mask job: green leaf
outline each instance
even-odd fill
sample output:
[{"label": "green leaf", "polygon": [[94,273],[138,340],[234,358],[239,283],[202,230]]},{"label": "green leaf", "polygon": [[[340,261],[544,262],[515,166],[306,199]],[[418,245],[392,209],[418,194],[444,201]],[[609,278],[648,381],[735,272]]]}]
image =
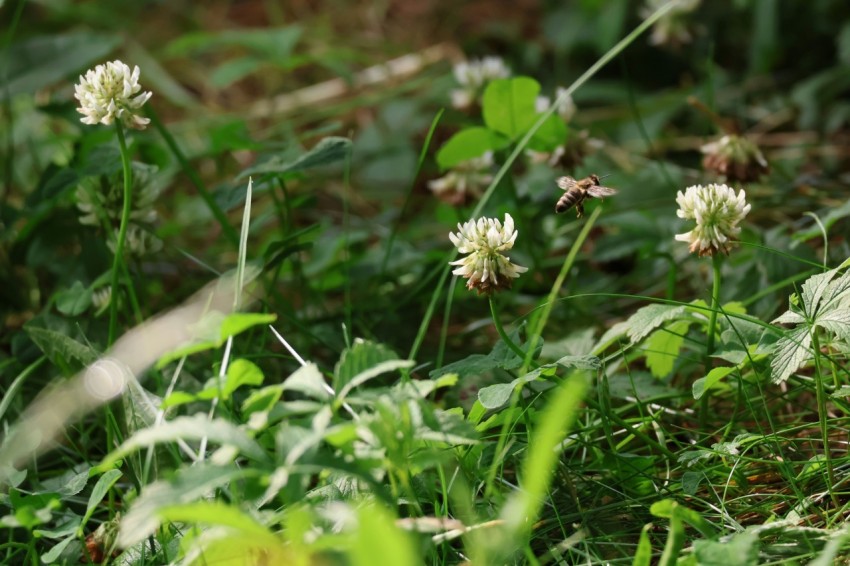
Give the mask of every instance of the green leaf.
[{"label": "green leaf", "polygon": [[568,134],[568,129],[566,124],[556,113],[548,117],[530,139],[527,147],[535,151],[544,152],[551,152],[566,142]]},{"label": "green leaf", "polygon": [[233,392],[243,385],[249,385],[253,386],[262,385],[264,379],[264,375],[261,369],[252,362],[241,358],[233,361],[228,368],[224,391],[224,400],[229,399]]},{"label": "green leaf", "polygon": [[810,358],[810,346],[812,338],[807,326],[802,325],[790,331],[777,341],[771,362],[771,381],[778,384],[784,382],[791,375],[805,362]]},{"label": "green leaf", "polygon": [[277,314],[261,313],[234,313],[225,317],[221,322],[220,339],[222,345],[230,336],[236,336],[249,329],[255,326],[271,324],[277,320]]},{"label": "green leaf", "polygon": [[292,55],[293,50],[302,35],[302,27],[295,25],[280,27],[245,29],[230,29],[222,31],[208,32],[200,32],[184,34],[166,46],[165,51],[169,56],[185,56],[208,52],[223,51],[235,46],[249,49],[256,53],[264,56],[279,64],[285,63]]},{"label": "green leaf", "polygon": [[705,392],[710,390],[725,377],[731,373],[737,368],[734,367],[715,367],[706,376],[695,381],[692,387],[692,392],[695,399],[700,399],[705,393]]},{"label": "green leaf", "polygon": [[437,152],[436,159],[441,170],[447,170],[469,160],[481,157],[488,151],[497,151],[507,146],[510,140],[484,127],[471,127],[462,130],[453,135]]},{"label": "green leaf", "polygon": [[660,379],[665,377],[672,371],[691,321],[676,321],[650,335],[645,344],[646,362],[653,376]]},{"label": "green leaf", "polygon": [[414,566],[422,563],[421,553],[412,540],[411,535],[396,526],[395,518],[389,510],[375,504],[361,506],[357,512],[357,518],[358,530],[353,542],[350,552],[351,563],[355,566],[388,566],[407,565]]},{"label": "green leaf", "polygon": [[141,430],[136,433],[105,457],[97,469],[107,469],[113,467],[118,460],[139,449],[166,442],[173,442],[177,440],[200,440],[206,437],[209,441],[234,447],[247,457],[260,462],[268,461],[269,457],[263,449],[244,431],[224,419],[208,419],[203,413],[192,416],[179,417],[170,421],[166,421],[155,427]]},{"label": "green leaf", "polygon": [[358,339],[349,347],[343,351],[334,369],[333,387],[338,392],[356,375],[385,361],[398,359],[398,355],[390,348],[383,344]]},{"label": "green leaf", "polygon": [[496,384],[481,388],[478,392],[477,398],[481,405],[486,409],[492,410],[500,408],[507,404],[515,387],[515,382],[504,384]]},{"label": "green leaf", "polygon": [[284,386],[285,390],[298,391],[310,397],[321,400],[329,400],[332,395],[329,391],[323,377],[316,364],[309,362],[297,370],[284,381]]},{"label": "green leaf", "polygon": [[263,61],[255,56],[246,56],[237,58],[231,59],[217,66],[210,75],[211,84],[218,88],[224,88],[239,80],[240,80],[260,69],[264,65]]},{"label": "green leaf", "polygon": [[540,84],[530,77],[517,77],[513,78],[492,80],[487,86],[483,95],[482,112],[485,124],[489,129],[504,134],[511,140],[515,140],[528,131],[538,117],[536,110],[536,98],[540,91]]},{"label": "green leaf", "polygon": [[347,159],[350,155],[352,144],[351,139],[339,137],[325,137],[312,149],[294,159],[289,159],[285,157],[274,157],[256,166],[244,170],[236,179],[241,179],[251,175],[270,174],[281,175],[301,171],[334,163]]},{"label": "green leaf", "polygon": [[649,532],[653,526],[651,523],[645,525],[642,530],[639,540],[637,549],[634,556],[632,566],[651,566],[652,562],[652,549],[649,537]]},{"label": "green leaf", "polygon": [[708,540],[702,539],[694,541],[694,552],[700,566],[748,566],[759,563],[759,535],[751,530],[733,534],[727,541]]},{"label": "green leaf", "polygon": [[117,469],[110,469],[101,475],[94,487],[88,501],[86,511],[80,523],[78,535],[82,537],[83,529],[94,512],[109,490],[117,481],[122,475],[121,471]]},{"label": "green leaf", "polygon": [[50,550],[42,554],[40,559],[43,564],[54,564],[59,558],[62,553],[69,544],[77,540],[77,535],[72,535],[62,540],[51,548]]},{"label": "green leaf", "polygon": [[4,77],[4,85],[0,92],[0,100],[23,94],[32,94],[61,81],[67,81],[69,73],[77,72],[84,73],[85,69],[103,61],[107,56],[122,40],[118,34],[110,35],[80,32],[62,34],[56,33],[44,36],[31,37],[12,45],[3,58],[6,62],[7,68]]},{"label": "green leaf", "polygon": [[683,493],[689,496],[696,495],[699,485],[705,477],[705,474],[701,472],[689,472],[683,472],[681,481]]},{"label": "green leaf", "polygon": [[412,367],[416,363],[412,360],[387,360],[356,375],[337,392],[337,396],[340,400],[345,399],[350,391],[354,388],[384,373]]},{"label": "green leaf", "polygon": [[238,508],[219,501],[201,501],[161,507],[157,512],[160,520],[178,523],[200,523],[210,525],[225,526],[236,530],[264,544],[276,544],[280,542],[277,537],[264,526]]},{"label": "green leaf", "polygon": [[816,320],[816,325],[829,331],[845,340],[850,339],[850,309],[831,309],[820,314]]},{"label": "green leaf", "polygon": [[98,356],[97,352],[88,346],[79,342],[68,336],[59,332],[38,326],[31,323],[24,324],[24,329],[29,336],[51,361],[56,363],[57,358],[61,356],[64,361],[76,360],[85,365],[89,365],[95,362]]},{"label": "green leaf", "polygon": [[628,326],[626,332],[632,343],[637,343],[648,335],[654,330],[665,323],[681,315],[685,310],[685,305],[680,305],[650,304],[639,309],[626,321]]},{"label": "green leaf", "polygon": [[92,294],[91,290],[83,286],[80,281],[75,281],[73,285],[68,289],[59,292],[56,296],[56,306],[59,311],[67,316],[76,316],[88,309],[91,304],[92,298]]},{"label": "green leaf", "polygon": [[202,463],[189,467],[179,468],[175,473],[174,477],[166,481],[158,481],[146,486],[141,496],[133,502],[128,513],[124,516],[120,524],[119,543],[126,548],[144,540],[156,531],[161,521],[159,514],[160,509],[197,500],[209,494],[212,490],[246,476],[257,475],[258,471],[249,467],[223,466]]},{"label": "green leaf", "polygon": [[522,463],[521,489],[513,494],[501,510],[500,515],[514,540],[523,540],[523,534],[531,529],[546,498],[553,473],[557,467],[556,463],[560,455],[556,448],[563,440],[577,418],[580,404],[587,389],[587,380],[585,372],[575,372],[558,386],[548,398],[546,405],[535,424],[526,455]]}]

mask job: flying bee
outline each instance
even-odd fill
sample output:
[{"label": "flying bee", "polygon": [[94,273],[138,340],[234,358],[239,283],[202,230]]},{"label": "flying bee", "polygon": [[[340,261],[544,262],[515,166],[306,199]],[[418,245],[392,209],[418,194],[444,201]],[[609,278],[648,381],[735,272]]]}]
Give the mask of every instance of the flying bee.
[{"label": "flying bee", "polygon": [[585,199],[590,197],[601,198],[616,194],[618,190],[599,185],[600,179],[597,175],[589,175],[591,176],[578,180],[569,176],[560,177],[557,181],[557,185],[565,192],[557,202],[555,207],[556,213],[563,213],[575,205],[577,213],[577,218],[581,218],[584,213],[583,203]]}]

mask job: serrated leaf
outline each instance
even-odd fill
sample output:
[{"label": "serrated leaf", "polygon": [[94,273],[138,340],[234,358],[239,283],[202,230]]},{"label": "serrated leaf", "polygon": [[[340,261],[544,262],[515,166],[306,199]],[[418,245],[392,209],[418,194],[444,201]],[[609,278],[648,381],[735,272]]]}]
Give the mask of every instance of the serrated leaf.
[{"label": "serrated leaf", "polygon": [[846,340],[850,339],[850,309],[835,309],[820,313],[816,320],[815,325],[823,328]]},{"label": "serrated leaf", "polygon": [[837,272],[837,269],[833,269],[824,273],[813,275],[802,284],[802,298],[805,312],[811,317],[815,316],[820,305],[821,298],[829,286],[829,284]]},{"label": "serrated leaf", "polygon": [[[562,356],[554,363],[564,368],[588,369],[591,370],[599,369],[601,366],[601,361],[597,356],[591,355],[582,355],[578,356],[574,355]],[[554,364],[548,364],[540,368],[550,367]]]},{"label": "serrated leaf", "polygon": [[382,374],[400,369],[409,368],[413,366],[415,362],[412,360],[387,360],[363,371],[355,376],[337,392],[337,397],[341,400],[347,397],[348,393],[354,388]]},{"label": "serrated leaf", "polygon": [[193,416],[178,417],[170,421],[166,421],[155,427],[141,430],[136,433],[105,457],[97,469],[109,469],[121,458],[139,449],[166,442],[173,442],[180,439],[185,440],[200,440],[205,437],[210,441],[224,445],[233,446],[246,456],[257,461],[264,462],[268,460],[268,455],[246,432],[224,419],[208,419],[205,414],[200,413]]},{"label": "serrated leaf", "polygon": [[810,356],[811,334],[806,326],[800,326],[790,331],[777,342],[771,362],[771,380],[775,383],[782,383],[802,365]]},{"label": "serrated leaf", "polygon": [[506,147],[510,143],[508,139],[494,131],[483,127],[473,127],[463,129],[452,136],[439,150],[436,155],[436,160],[442,172],[467,161],[481,157],[488,151],[494,152]]},{"label": "serrated leaf", "polygon": [[263,174],[274,174],[281,175],[305,170],[335,163],[347,159],[351,151],[352,143],[350,139],[332,136],[324,138],[317,143],[315,147],[294,159],[289,159],[281,157],[274,157],[257,166],[244,170],[236,179],[242,179],[251,175],[255,176]]},{"label": "serrated leaf", "polygon": [[600,338],[591,350],[595,354],[599,354],[606,349],[616,340],[626,335],[629,328],[629,321],[621,321],[610,327]]},{"label": "serrated leaf", "polygon": [[820,311],[830,310],[838,307],[840,303],[850,295],[850,270],[847,270],[844,274],[830,283],[821,298]]},{"label": "serrated leaf", "polygon": [[57,356],[62,356],[65,361],[76,360],[85,365],[89,365],[95,362],[98,356],[97,352],[88,346],[79,342],[68,336],[59,332],[28,323],[24,325],[24,329],[30,337],[51,361],[55,361]]},{"label": "serrated leaf", "polygon": [[699,399],[725,377],[737,368],[733,367],[718,367],[712,369],[706,376],[695,381],[692,387],[692,391],[694,399]]},{"label": "serrated leaf", "polygon": [[626,333],[633,343],[639,342],[657,328],[666,322],[675,318],[685,311],[685,305],[676,305],[652,304],[639,309],[626,321],[628,326]]},{"label": "serrated leaf", "polygon": [[653,376],[660,379],[666,376],[672,371],[691,321],[676,321],[664,328],[659,329],[650,335],[645,344],[646,363]]},{"label": "serrated leaf", "polygon": [[393,350],[384,344],[359,339],[343,351],[334,369],[333,387],[338,392],[356,375],[369,369],[385,361],[398,359],[399,357]]},{"label": "serrated leaf", "polygon": [[771,320],[771,324],[798,324],[806,322],[806,320],[804,316],[792,310],[789,310],[784,313],[772,321]]},{"label": "serrated leaf", "polygon": [[536,98],[540,91],[540,83],[529,77],[516,77],[512,78],[492,80],[487,86],[483,95],[482,112],[485,124],[491,130],[502,133],[513,141],[525,133],[537,119],[536,104]]}]

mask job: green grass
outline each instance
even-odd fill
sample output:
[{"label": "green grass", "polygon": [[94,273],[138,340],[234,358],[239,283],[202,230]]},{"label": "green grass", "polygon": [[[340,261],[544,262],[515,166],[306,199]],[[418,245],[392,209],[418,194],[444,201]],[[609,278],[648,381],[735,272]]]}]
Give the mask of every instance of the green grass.
[{"label": "green grass", "polygon": [[[850,464],[847,454],[850,383],[850,282],[846,180],[848,9],[843,3],[703,2],[695,11],[676,14],[672,1],[644,11],[633,2],[570,2],[527,11],[494,2],[486,19],[472,6],[438,2],[434,12],[408,12],[403,5],[212,3],[208,6],[36,5],[22,1],[2,4],[0,187],[0,561],[4,564],[522,564],[834,564],[849,558]],[[140,67],[151,125],[141,130],[79,124],[72,86],[87,69],[116,58]],[[721,182],[743,190],[751,207],[727,256],[699,257],[674,237],[695,227],[677,216],[676,194],[691,185]],[[448,263],[461,257],[447,235],[482,217],[504,221],[510,214],[518,234],[506,256],[528,270],[491,296],[478,296]],[[458,43],[471,56],[500,55],[512,69],[511,77],[490,82],[466,110],[451,107],[451,57]],[[727,179],[700,160],[699,146],[729,132],[728,120],[760,147],[768,162]],[[594,174],[619,191],[613,198],[585,200],[586,215],[554,214],[558,176]],[[419,59],[405,78],[375,78],[385,61],[439,44],[437,61]],[[453,200],[429,190],[429,183],[451,172],[480,184]],[[256,110],[281,95],[291,109],[270,117]],[[690,33],[656,46],[661,23]],[[467,160],[487,153],[493,161],[471,174]],[[574,117],[557,112],[570,95],[578,107]],[[130,31],[114,18],[116,10],[139,25]],[[538,158],[562,145],[565,155],[549,162]],[[543,111],[535,106],[538,93],[555,102]]]}]

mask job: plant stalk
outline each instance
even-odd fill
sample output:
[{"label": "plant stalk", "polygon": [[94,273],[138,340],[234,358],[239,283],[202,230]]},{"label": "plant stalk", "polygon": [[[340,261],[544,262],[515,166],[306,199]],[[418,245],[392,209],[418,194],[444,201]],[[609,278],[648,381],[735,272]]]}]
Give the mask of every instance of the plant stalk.
[{"label": "plant stalk", "polygon": [[[707,335],[706,348],[704,358],[704,370],[707,375],[711,370],[711,356],[713,353],[715,345],[715,337],[717,321],[717,314],[720,308],[720,300],[719,300],[721,281],[721,265],[722,257],[715,253],[712,257],[713,281],[709,321],[707,331]],[[708,415],[708,403],[710,396],[710,391],[706,391],[701,398],[699,419],[700,423],[700,428],[704,430]]]},{"label": "plant stalk", "polygon": [[[132,175],[130,158],[121,121],[116,121],[116,127],[119,143],[122,162],[124,187],[123,188],[123,207],[116,244],[111,276],[111,286],[112,294],[110,302],[110,320],[107,347],[111,346],[115,341],[117,330],[117,311],[119,295],[119,276],[123,259],[123,253],[132,205]],[[128,277],[127,285],[132,285]]]},{"label": "plant stalk", "polygon": [[814,377],[818,410],[820,430],[822,438],[824,454],[827,468],[828,478],[828,482],[827,489],[836,508],[840,506],[837,498],[833,490],[836,482],[829,444],[828,426],[827,419],[826,394],[820,360],[821,353],[819,339],[816,326],[811,331],[814,354],[815,372]]}]

